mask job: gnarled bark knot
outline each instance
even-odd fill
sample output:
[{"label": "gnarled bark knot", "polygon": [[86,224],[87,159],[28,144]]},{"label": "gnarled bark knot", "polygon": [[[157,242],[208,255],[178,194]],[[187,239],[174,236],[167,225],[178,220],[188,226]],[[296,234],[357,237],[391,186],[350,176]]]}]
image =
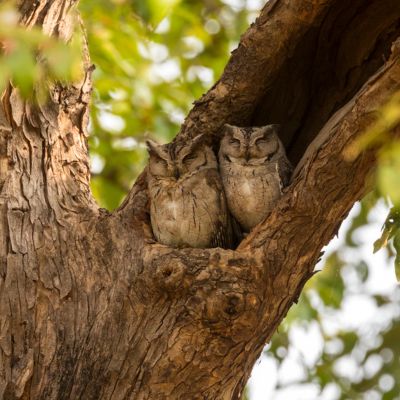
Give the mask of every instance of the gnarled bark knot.
[{"label": "gnarled bark knot", "polygon": [[146,246],[143,259],[143,273],[147,282],[153,282],[155,290],[167,296],[171,301],[185,299],[182,306],[193,322],[201,324],[225,334],[236,336],[250,335],[251,328],[262,313],[261,307],[263,302],[262,295],[266,277],[265,261],[261,260],[261,253],[251,255],[245,252],[234,251],[219,249],[172,249],[158,244]]}]

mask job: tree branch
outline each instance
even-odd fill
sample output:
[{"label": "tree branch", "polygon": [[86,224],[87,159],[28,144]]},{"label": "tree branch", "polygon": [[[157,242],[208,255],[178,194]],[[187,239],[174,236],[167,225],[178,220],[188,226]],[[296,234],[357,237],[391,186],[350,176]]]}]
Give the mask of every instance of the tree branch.
[{"label": "tree branch", "polygon": [[[11,83],[1,96],[2,105],[0,112],[0,137],[5,136],[7,132],[14,132],[5,145],[9,160],[7,168],[8,182],[7,191],[15,200],[14,208],[25,210],[32,209],[34,219],[45,210],[50,210],[56,220],[63,224],[74,219],[72,215],[84,219],[88,218],[81,215],[85,211],[96,212],[97,208],[92,196],[89,185],[90,175],[87,142],[87,127],[89,115],[89,105],[92,87],[91,76],[92,68],[87,47],[87,43],[83,43],[82,66],[82,79],[66,87],[60,83],[39,82],[40,85],[47,85],[48,97],[44,103],[42,98],[32,102],[25,101],[20,95],[18,90]],[[62,40],[69,41],[73,34],[75,25],[79,25],[78,17],[73,8],[77,1],[63,0],[51,1],[42,0],[34,2],[21,2],[20,7],[22,24],[29,28],[40,24],[45,34],[57,36]],[[44,166],[43,173],[37,173]]]},{"label": "tree branch", "polygon": [[260,100],[271,86],[285,63],[291,58],[305,33],[314,26],[320,24],[327,11],[334,1],[308,0],[283,0],[267,2],[257,19],[243,35],[237,49],[234,50],[221,78],[215,84],[208,93],[198,100],[182,126],[179,136],[190,138],[202,133],[211,134],[217,134],[221,126],[227,122],[234,124],[250,124],[255,110]]},{"label": "tree branch", "polygon": [[[160,359],[156,360],[149,356],[144,359],[156,369],[169,371],[165,379],[156,374],[149,374],[143,383],[149,389],[149,398],[160,392],[177,398],[191,392],[196,384],[193,380],[194,375],[199,378],[199,386],[207,398],[239,398],[253,366],[265,343],[269,340],[290,307],[297,299],[305,283],[312,275],[322,247],[332,238],[351,207],[365,192],[366,178],[374,166],[374,151],[363,152],[356,160],[347,160],[344,156],[347,147],[373,123],[376,112],[400,86],[400,39],[394,46],[390,59],[362,88],[357,94],[328,121],[298,166],[293,182],[269,217],[251,232],[236,251],[218,249],[173,249],[157,244],[152,244],[148,218],[141,207],[146,207],[145,173],[141,178],[125,204],[116,215],[125,220],[132,213],[136,225],[135,242],[139,237],[140,250],[132,249],[135,259],[141,258],[143,263],[138,264],[130,278],[132,294],[146,304],[170,304],[179,323],[162,326],[174,337]],[[213,363],[209,358],[210,343],[213,347]],[[113,229],[122,229],[118,219]],[[209,377],[209,369],[213,365],[214,376]],[[191,388],[183,384],[191,378]],[[194,343],[200,332],[203,339]],[[179,328],[179,336],[173,333]]]},{"label": "tree branch", "polygon": [[200,133],[219,135],[220,126],[227,122],[241,126],[277,123],[282,125],[282,139],[293,163],[297,163],[310,143],[317,135],[331,115],[348,102],[369,78],[379,69],[390,54],[390,45],[400,34],[400,11],[397,3],[391,0],[353,0],[351,6],[341,0],[280,0],[267,3],[260,16],[243,36],[238,47],[233,53],[220,80],[197,102],[185,121],[179,134],[182,138],[193,137]]}]

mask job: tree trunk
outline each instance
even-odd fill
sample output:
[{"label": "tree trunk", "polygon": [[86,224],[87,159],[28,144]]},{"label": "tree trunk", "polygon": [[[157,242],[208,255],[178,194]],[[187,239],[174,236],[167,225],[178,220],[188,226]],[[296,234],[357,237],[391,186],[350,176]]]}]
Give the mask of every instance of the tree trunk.
[{"label": "tree trunk", "polygon": [[[374,165],[374,149],[348,161],[344,156],[347,147],[374,122],[374,113],[400,86],[400,30],[400,5],[398,0],[353,0],[351,4],[338,0],[270,0],[241,40],[219,81],[195,105],[182,127],[179,137],[189,140],[200,132],[218,136],[220,128],[226,122],[240,125],[283,124],[283,139],[292,161],[297,165],[292,182],[272,213],[234,251],[219,249],[174,249],[155,243],[149,224],[145,172],[140,176],[122,206],[112,214],[98,208],[90,192],[86,129],[91,88],[91,67],[87,51],[83,55],[84,80],[68,87],[56,85],[49,88],[50,97],[45,105],[34,106],[21,99],[17,89],[10,84],[1,97],[0,116],[0,399],[153,399],[239,399],[255,361],[308,280],[324,246],[332,238],[354,202],[366,192],[366,179]],[[68,39],[77,21],[76,0],[20,1],[21,20],[26,26],[41,25],[46,33]]]}]

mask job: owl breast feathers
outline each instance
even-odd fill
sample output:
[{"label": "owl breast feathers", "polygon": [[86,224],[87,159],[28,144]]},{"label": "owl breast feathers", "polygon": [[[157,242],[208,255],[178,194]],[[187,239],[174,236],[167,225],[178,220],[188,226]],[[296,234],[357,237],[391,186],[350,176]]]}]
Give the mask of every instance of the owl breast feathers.
[{"label": "owl breast feathers", "polygon": [[150,200],[150,215],[153,232],[158,242],[173,247],[193,247],[197,248],[220,247],[231,247],[231,231],[225,196],[218,170],[217,160],[211,148],[207,143],[205,135],[197,136],[191,143],[174,142],[163,146],[151,141],[146,141],[150,157],[148,171],[148,192]]},{"label": "owl breast feathers", "polygon": [[220,172],[227,200],[228,208],[245,232],[249,232],[252,228],[263,220],[271,211],[282,194],[282,188],[289,183],[292,167],[286,156],[284,147],[278,137],[276,124],[262,127],[241,128],[225,124],[224,129],[224,134],[220,144],[219,157]]}]

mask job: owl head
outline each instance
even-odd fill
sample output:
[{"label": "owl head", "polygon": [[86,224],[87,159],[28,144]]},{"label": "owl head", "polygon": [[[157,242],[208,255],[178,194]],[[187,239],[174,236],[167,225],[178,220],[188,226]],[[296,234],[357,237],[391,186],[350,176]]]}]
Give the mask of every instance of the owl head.
[{"label": "owl head", "polygon": [[283,147],[278,137],[278,125],[269,125],[261,127],[238,127],[227,124],[224,124],[223,137],[221,141],[219,155],[223,162],[234,162],[243,165],[257,165],[264,164],[269,161],[273,161],[279,157]]},{"label": "owl head", "polygon": [[217,162],[214,153],[208,143],[209,138],[205,135],[199,135],[193,139],[190,143],[174,142],[167,144],[161,145],[151,140],[147,140],[146,143],[149,154],[149,171],[152,176],[159,179],[165,179],[178,181],[189,177],[204,169],[217,168]]}]

